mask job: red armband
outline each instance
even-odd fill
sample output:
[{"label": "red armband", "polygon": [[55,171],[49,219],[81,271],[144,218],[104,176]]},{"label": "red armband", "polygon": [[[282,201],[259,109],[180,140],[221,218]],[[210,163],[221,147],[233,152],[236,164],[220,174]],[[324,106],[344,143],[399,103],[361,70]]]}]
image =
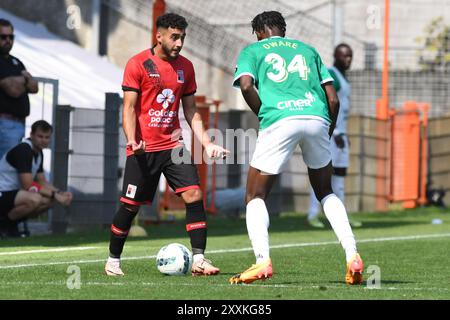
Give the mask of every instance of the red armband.
[{"label": "red armband", "polygon": [[33,182],[31,186],[28,190],[28,191],[33,192],[34,192],[38,193],[42,188],[43,187],[39,184],[35,182]]}]

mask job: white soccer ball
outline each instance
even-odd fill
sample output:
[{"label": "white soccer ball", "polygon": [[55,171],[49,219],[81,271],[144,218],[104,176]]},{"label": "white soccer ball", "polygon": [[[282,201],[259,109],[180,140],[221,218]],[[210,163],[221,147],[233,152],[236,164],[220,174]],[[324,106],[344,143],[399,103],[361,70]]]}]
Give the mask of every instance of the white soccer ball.
[{"label": "white soccer ball", "polygon": [[191,270],[193,260],[191,251],[183,245],[178,243],[172,243],[161,248],[158,253],[156,259],[156,265],[159,271],[164,274],[169,275],[174,275],[179,276],[188,274]]}]

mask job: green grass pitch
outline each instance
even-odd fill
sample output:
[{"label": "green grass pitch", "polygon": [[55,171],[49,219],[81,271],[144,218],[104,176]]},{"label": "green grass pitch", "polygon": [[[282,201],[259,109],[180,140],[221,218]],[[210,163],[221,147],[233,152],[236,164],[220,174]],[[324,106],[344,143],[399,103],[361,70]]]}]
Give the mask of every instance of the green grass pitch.
[{"label": "green grass pitch", "polygon": [[[160,247],[171,242],[178,242],[190,247],[182,219],[170,224],[153,225],[146,227],[149,236],[145,238],[129,238],[125,246],[122,267],[126,275],[122,277],[108,277],[102,272],[108,251],[109,231],[97,229],[63,236],[33,236],[29,238],[0,240],[0,299],[100,299],[229,300],[248,300],[353,299],[450,299],[449,265],[450,261],[450,213],[431,208],[424,208],[409,211],[396,211],[389,213],[366,213],[357,215],[364,225],[354,231],[365,267],[365,279],[373,279],[379,269],[380,281],[379,286],[374,288],[367,285],[349,287],[344,284],[345,264],[343,251],[328,224],[326,230],[316,230],[305,225],[305,216],[296,214],[284,214],[271,220],[270,233],[271,254],[274,268],[274,279],[247,285],[229,285],[228,278],[254,264],[254,258],[246,232],[245,219],[209,218],[207,255],[222,271],[217,277],[171,277],[160,274],[156,268],[154,258]],[[75,268],[80,271],[79,289],[74,288],[73,277]],[[434,218],[442,219],[443,224],[431,224]],[[378,284],[371,280],[369,284]]]}]

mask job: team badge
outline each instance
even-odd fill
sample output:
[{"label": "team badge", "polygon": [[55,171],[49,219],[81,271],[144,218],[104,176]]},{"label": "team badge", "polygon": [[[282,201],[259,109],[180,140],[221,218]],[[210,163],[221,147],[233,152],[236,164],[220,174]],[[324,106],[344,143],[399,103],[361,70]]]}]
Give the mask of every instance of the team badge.
[{"label": "team badge", "polygon": [[130,198],[134,198],[136,194],[137,186],[130,184],[128,184],[126,195],[126,197]]},{"label": "team badge", "polygon": [[177,70],[177,82],[180,83],[184,83],[184,71],[182,70]]}]

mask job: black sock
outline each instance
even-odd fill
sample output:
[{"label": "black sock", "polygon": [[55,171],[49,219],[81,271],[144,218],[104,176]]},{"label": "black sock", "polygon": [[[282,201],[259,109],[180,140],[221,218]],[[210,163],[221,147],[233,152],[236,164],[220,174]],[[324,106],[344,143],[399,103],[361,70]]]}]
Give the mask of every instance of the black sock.
[{"label": "black sock", "polygon": [[137,214],[137,212],[130,211],[126,209],[122,204],[113,219],[113,222],[111,226],[110,244],[109,248],[110,252],[110,257],[115,258],[120,258],[127,236],[133,220]]},{"label": "black sock", "polygon": [[202,200],[195,202],[186,204],[186,229],[189,235],[191,244],[192,250],[193,255],[198,254],[203,254],[205,250],[206,246],[207,235],[206,216]]}]

